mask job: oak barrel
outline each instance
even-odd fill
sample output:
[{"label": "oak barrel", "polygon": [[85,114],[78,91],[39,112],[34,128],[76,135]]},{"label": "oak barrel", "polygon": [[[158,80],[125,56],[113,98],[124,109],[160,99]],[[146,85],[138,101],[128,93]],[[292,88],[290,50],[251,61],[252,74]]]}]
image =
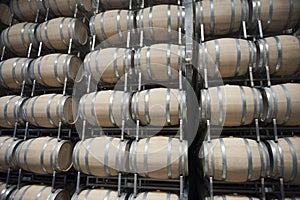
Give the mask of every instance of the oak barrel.
[{"label": "oak barrel", "polygon": [[239,126],[244,125],[251,124],[255,118],[260,118],[262,114],[263,110],[263,103],[261,94],[258,89],[242,86],[228,85],[224,85],[226,86],[213,87],[206,90],[201,90],[200,112],[201,114],[200,118],[204,121],[209,119],[213,125],[226,126]]},{"label": "oak barrel", "polygon": [[112,84],[117,83],[118,80],[123,79],[126,72],[130,71],[133,65],[132,61],[133,53],[131,50],[123,48],[106,48],[96,51],[94,51],[86,55],[84,62],[84,69],[88,74],[92,76],[95,81],[100,82],[110,83]]},{"label": "oak barrel", "polygon": [[175,138],[157,136],[159,137],[151,137],[137,141],[133,141],[131,145],[129,157],[129,162],[130,172],[134,173],[138,173],[140,176],[153,178],[158,179],[177,179],[180,175],[187,176],[188,174],[188,142],[184,140],[185,141],[180,142],[180,140]]},{"label": "oak barrel", "polygon": [[198,68],[204,76],[204,70],[206,67],[208,77],[219,77],[217,76],[226,77],[233,77],[237,76],[246,75],[248,71],[249,66],[256,66],[257,55],[256,48],[255,44],[251,41],[240,39],[223,38],[225,39],[218,39],[199,44],[198,61]]},{"label": "oak barrel", "polygon": [[90,138],[83,141],[78,142],[74,148],[72,157],[73,163],[74,168],[78,171],[82,172],[89,175],[98,176],[117,176],[119,171],[124,172],[128,172],[128,160],[129,140],[122,141],[118,138],[102,136],[103,137]]},{"label": "oak barrel", "polygon": [[4,3],[0,3],[0,14],[1,12],[0,18],[0,22],[5,25],[8,26],[10,22],[11,17],[11,13],[10,9],[8,5]]},{"label": "oak barrel", "polygon": [[296,126],[300,125],[300,84],[287,83],[289,84],[274,85],[269,88],[267,87],[263,89],[262,94],[264,105],[262,120],[263,121],[268,123],[272,122],[272,119],[276,119],[277,124],[288,126]]},{"label": "oak barrel", "polygon": [[126,200],[126,195],[124,194],[119,197],[117,191],[101,189],[87,189],[82,191],[78,194],[74,193],[76,194],[73,195],[71,200],[110,200],[108,199],[117,200]]},{"label": "oak barrel", "polygon": [[38,96],[28,99],[25,103],[22,108],[22,114],[23,120],[28,122],[35,126],[40,127],[51,128],[59,126],[59,122],[69,125],[73,123],[72,102],[72,98],[69,96],[64,96],[60,94],[47,94]]},{"label": "oak barrel", "polygon": [[73,17],[76,8],[76,4],[78,4],[78,8],[79,7],[84,10],[90,12],[92,9],[92,0],[71,0],[65,1],[49,0],[45,0],[44,3],[46,8],[50,8],[52,13],[57,16],[60,16]]},{"label": "oak barrel", "polygon": [[3,43],[3,45],[7,48],[13,53],[19,56],[26,56],[29,49],[30,44],[32,43],[32,48],[35,49],[39,46],[35,37],[35,32],[37,25],[38,24],[25,22],[23,23],[19,23],[7,28],[7,29],[3,30],[1,34],[1,39]]},{"label": "oak barrel", "polygon": [[18,166],[24,170],[39,174],[52,174],[54,171],[59,172],[64,172],[68,171],[71,167],[72,163],[72,153],[73,147],[71,141],[63,140],[59,141],[58,139],[49,137],[40,137],[35,139],[30,139],[23,142],[18,146],[15,152],[15,160]]},{"label": "oak barrel", "polygon": [[181,92],[177,89],[161,88],[154,89],[146,90],[137,92],[132,96],[131,107],[131,114],[133,120],[140,120],[141,125],[162,126],[178,125],[180,117],[180,111],[182,111],[185,104],[185,94]]},{"label": "oak barrel", "polygon": [[182,46],[170,44],[156,44],[150,46],[141,48],[135,53],[134,60],[134,65],[138,67],[136,67],[136,74],[138,74],[138,69],[140,69],[144,80],[151,81],[173,81],[178,80],[179,72],[180,69],[184,70],[185,54],[185,48]]},{"label": "oak barrel", "polygon": [[25,58],[11,58],[0,62],[0,85],[1,85],[6,88],[13,89],[21,89],[24,80],[26,84],[31,84],[31,80],[29,74],[29,66],[32,60],[33,59]]},{"label": "oak barrel", "polygon": [[92,126],[111,127],[117,126],[122,127],[122,117],[124,120],[128,120],[130,116],[129,117],[130,99],[130,94],[122,91],[106,90],[108,91],[103,91],[95,92],[84,95],[81,99],[79,103],[79,112],[81,117],[89,122]]},{"label": "oak barrel", "polygon": [[128,10],[110,10],[108,11],[102,12],[96,15],[91,17],[89,27],[90,25],[90,31],[92,35],[96,35],[98,40],[101,41],[99,42],[105,41],[112,44],[126,44],[127,40],[127,35],[128,31],[132,31],[135,27],[134,25],[135,21],[135,17],[133,12]]},{"label": "oak barrel", "polygon": [[[6,186],[5,184],[3,189],[1,189],[0,194],[0,199],[3,200],[8,200],[10,195],[15,191],[16,187],[15,185],[9,186],[11,187],[6,188]],[[3,185],[2,186],[3,188]]]},{"label": "oak barrel", "polygon": [[19,140],[14,140],[14,137],[2,136],[0,138],[0,171],[3,172],[7,172],[8,168],[16,169],[16,163],[14,159],[15,153],[17,147],[21,141]]},{"label": "oak barrel", "polygon": [[300,2],[297,0],[281,1],[283,0],[249,0],[250,15],[247,27],[254,30],[257,26],[257,19],[261,19],[262,27],[263,31],[269,33],[278,33],[282,31],[287,29],[296,28],[299,24],[299,18]]},{"label": "oak barrel", "polygon": [[287,182],[295,184],[300,184],[300,137],[288,137],[284,138],[280,138],[276,144],[276,142],[271,140],[267,141],[267,145],[268,145],[270,151],[272,172],[272,178],[278,179],[282,177],[284,182]]},{"label": "oak barrel", "polygon": [[258,72],[264,72],[266,64],[269,68],[270,75],[293,75],[300,71],[300,38],[296,36],[286,35],[279,35],[281,36],[270,37],[264,38],[266,39],[261,39],[257,41],[257,47],[259,54],[259,61],[257,67],[256,66]]},{"label": "oak barrel", "polygon": [[18,124],[23,124],[22,115],[22,106],[26,99],[19,96],[11,95],[13,96],[5,96],[0,98],[0,127],[8,128],[12,128],[14,127],[16,122],[20,123]]},{"label": "oak barrel", "polygon": [[194,8],[195,20],[195,30],[199,35],[201,32],[201,23],[204,27],[204,34],[208,36],[221,35],[232,34],[237,32],[241,29],[242,21],[247,21],[249,16],[248,0],[209,0],[211,1],[205,0],[207,1],[199,1],[195,2]]},{"label": "oak barrel", "polygon": [[214,139],[209,142],[205,141],[203,144],[200,154],[202,158],[202,163],[204,171],[204,175],[207,177],[212,177],[216,180],[220,180],[228,182],[244,182],[256,180],[262,177],[268,177],[270,173],[270,159],[267,147],[264,143],[249,139],[239,138],[220,138],[218,139]]},{"label": "oak barrel", "polygon": [[9,200],[17,200],[15,199],[22,200],[34,200],[39,199],[44,200],[48,199],[55,200],[70,200],[70,198],[67,192],[61,189],[59,189],[55,190],[52,194],[52,187],[40,185],[28,185],[21,187],[21,188],[14,191],[10,197]]},{"label": "oak barrel", "polygon": [[55,53],[57,54],[51,54],[37,58],[31,64],[29,69],[30,73],[30,79],[35,80],[40,84],[45,86],[56,87],[62,87],[66,78],[70,80],[75,80],[78,71],[82,64],[81,60],[77,57],[73,55],[63,54]]},{"label": "oak barrel", "polygon": [[[224,195],[220,196],[216,196],[212,197],[215,199],[213,200],[259,200],[259,198],[251,197],[244,196],[234,195]],[[205,197],[205,200],[210,200],[210,198],[209,197]]]},{"label": "oak barrel", "polygon": [[142,192],[144,193],[139,193],[135,199],[133,194],[131,195],[130,196],[128,200],[158,200],[179,200],[179,198],[176,194],[161,192]]},{"label": "oak barrel", "polygon": [[14,16],[20,20],[22,21],[33,22],[35,21],[38,11],[40,16],[41,14],[43,17],[46,13],[46,9],[43,3],[43,1],[37,0],[10,0],[10,9],[13,14],[14,12]]},{"label": "oak barrel", "polygon": [[137,13],[137,27],[139,31],[143,30],[144,39],[152,41],[161,42],[171,41],[178,42],[179,32],[178,34],[179,28],[183,29],[183,25],[185,18],[185,13],[181,6],[169,5],[159,5],[155,6],[142,9]]},{"label": "oak barrel", "polygon": [[67,18],[62,17],[58,18],[55,18],[41,24],[37,27],[36,33],[36,37],[38,41],[39,42],[43,42],[43,43],[47,48],[52,49],[61,50],[65,50],[69,49],[70,39],[72,39],[72,44],[79,45],[84,45],[87,43],[88,39],[88,35],[86,27],[80,20],[73,18]]}]

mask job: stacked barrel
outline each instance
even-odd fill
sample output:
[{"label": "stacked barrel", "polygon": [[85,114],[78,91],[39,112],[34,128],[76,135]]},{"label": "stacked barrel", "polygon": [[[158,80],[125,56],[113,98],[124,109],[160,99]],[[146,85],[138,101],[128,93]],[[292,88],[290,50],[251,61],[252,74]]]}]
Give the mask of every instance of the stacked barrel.
[{"label": "stacked barrel", "polygon": [[[75,89],[79,96],[78,111],[79,117],[77,124],[81,129],[81,139],[74,148],[72,160],[74,168],[81,174],[99,177],[118,177],[119,183],[129,177],[134,178],[134,189],[126,197],[130,199],[179,199],[180,184],[183,192],[185,178],[188,174],[188,144],[182,134],[179,138],[180,127],[182,130],[185,95],[183,88],[178,85],[182,76],[181,72],[184,67],[185,53],[184,45],[180,41],[181,35],[178,31],[184,30],[184,10],[177,2],[159,1],[155,5],[150,1],[141,2],[134,4],[130,2],[104,1],[99,1],[100,11],[90,18],[89,25],[92,41],[91,52],[86,55],[83,64],[83,72],[82,79],[87,90],[85,94]],[[84,188],[75,192],[74,199],[81,199],[87,197],[94,200],[97,196],[117,199],[125,199],[123,185],[111,190]],[[178,182],[178,187],[173,191],[156,187],[139,187],[137,182],[144,181]]]},{"label": "stacked barrel", "polygon": [[[70,132],[75,119],[72,112],[72,93],[70,89],[82,63],[81,57],[85,50],[88,43],[88,32],[85,15],[92,11],[92,1],[77,2],[73,1],[40,1],[12,0],[12,1],[0,3],[2,13],[1,22],[8,27],[1,32],[1,44],[3,48],[0,65],[0,85],[6,96],[0,97],[1,106],[0,113],[1,141],[0,145],[1,159],[1,172],[7,172],[6,186],[1,192],[1,199],[70,199],[71,190],[67,190],[66,181],[56,181],[57,177],[67,176],[72,166],[72,154],[75,138],[71,138],[72,134],[64,134],[64,132]],[[24,181],[23,177],[29,174],[32,178],[32,182]],[[41,181],[34,181],[37,176],[46,177]],[[19,182],[14,179],[14,174],[18,175]]]},{"label": "stacked barrel", "polygon": [[[275,0],[247,1],[213,0],[215,1],[196,1],[194,5],[195,24],[195,37],[199,42],[195,55],[198,69],[200,102],[200,117],[203,124],[203,143],[199,142],[199,171],[206,181],[198,181],[207,184],[207,191],[202,194],[207,199],[238,199],[259,198],[263,199],[279,198],[283,199],[287,196],[295,197],[297,192],[287,192],[286,196],[284,189],[290,185],[299,185],[299,137],[293,135],[299,131],[299,89],[300,39],[294,33],[298,29],[300,4],[298,1],[279,1]],[[264,184],[281,185],[271,192],[266,189]],[[246,184],[255,184],[261,188],[260,192],[253,188]],[[277,192],[277,197],[271,196]],[[246,196],[231,196],[237,194]]]}]

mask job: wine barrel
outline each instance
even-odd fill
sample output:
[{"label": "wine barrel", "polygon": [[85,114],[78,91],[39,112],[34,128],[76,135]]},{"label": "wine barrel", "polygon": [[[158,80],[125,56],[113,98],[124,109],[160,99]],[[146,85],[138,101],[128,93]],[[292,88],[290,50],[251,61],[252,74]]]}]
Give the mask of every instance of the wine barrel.
[{"label": "wine barrel", "polygon": [[141,125],[162,126],[178,125],[180,117],[180,111],[182,111],[185,104],[185,94],[181,93],[178,89],[160,88],[146,90],[137,92],[132,96],[131,107],[131,114],[133,120],[140,120]]},{"label": "wine barrel", "polygon": [[28,186],[24,186],[19,189],[15,190],[11,196],[10,196],[9,200],[17,200],[15,199],[22,200],[31,200],[42,199],[61,200],[70,200],[70,198],[67,192],[61,189],[59,189],[55,190],[52,194],[52,187],[40,185],[26,185]]},{"label": "wine barrel", "polygon": [[129,164],[130,172],[137,173],[141,176],[153,178],[158,179],[177,179],[180,175],[187,176],[188,174],[188,142],[186,141],[180,142],[180,140],[175,138],[167,137],[152,137],[133,142],[131,145],[129,157]]},{"label": "wine barrel", "polygon": [[15,185],[11,186],[7,188],[6,189],[6,185],[5,184],[3,189],[1,189],[0,194],[0,199],[3,200],[8,200],[10,195],[15,191],[16,187]]},{"label": "wine barrel", "polygon": [[151,7],[139,10],[137,14],[137,27],[139,31],[143,30],[144,34],[144,39],[157,42],[164,42],[171,41],[178,42],[179,32],[178,34],[179,28],[183,29],[183,25],[185,18],[185,13],[181,6],[169,5],[160,5]]},{"label": "wine barrel", "polygon": [[248,87],[231,85],[224,85],[226,86],[213,87],[206,90],[201,90],[201,100],[200,104],[201,116],[202,121],[210,120],[211,124],[215,125],[224,126],[239,126],[244,125],[251,124],[255,118],[260,118],[262,114],[263,110],[263,103],[261,94],[258,89]]},{"label": "wine barrel", "polygon": [[69,96],[64,96],[60,94],[46,94],[39,96],[33,97],[26,101],[22,108],[22,114],[23,120],[28,122],[35,126],[40,127],[51,128],[59,126],[59,122],[69,125],[73,123],[72,102],[72,98]]},{"label": "wine barrel", "polygon": [[122,118],[124,114],[124,120],[129,120],[130,94],[128,93],[124,93],[123,91],[119,91],[107,90],[108,91],[103,91],[91,93],[84,95],[81,99],[79,103],[79,112],[81,117],[89,122],[92,126],[111,127],[117,126],[122,127]]},{"label": "wine barrel", "polygon": [[129,144],[127,140],[123,141],[122,142],[119,138],[115,138],[103,136],[102,137],[90,138],[83,141],[78,142],[74,148],[72,157],[73,163],[74,168],[78,171],[82,172],[89,175],[98,176],[117,176],[119,171],[124,172],[128,172],[128,156]]},{"label": "wine barrel", "polygon": [[24,80],[26,84],[31,84],[31,80],[29,76],[29,66],[32,60],[33,59],[25,58],[12,58],[7,60],[0,62],[0,85],[1,85],[6,88],[13,89],[21,89]]},{"label": "wine barrel", "polygon": [[73,0],[65,1],[49,0],[45,0],[44,3],[46,8],[50,8],[51,11],[54,15],[59,16],[73,17],[76,8],[76,4],[78,4],[78,8],[79,7],[84,10],[90,12],[92,9],[92,0]]},{"label": "wine barrel", "polygon": [[142,192],[144,193],[140,193],[135,197],[134,198],[134,194],[131,194],[128,200],[158,200],[156,199],[163,200],[179,200],[179,199],[178,195],[170,193],[160,192]]},{"label": "wine barrel", "polygon": [[256,47],[253,42],[241,39],[235,39],[225,38],[223,39],[219,39],[206,42],[199,45],[198,64],[200,71],[204,74],[203,70],[207,67],[207,73],[208,77],[216,77],[220,76],[225,78],[239,76],[247,74],[249,66],[255,66],[257,57]]},{"label": "wine barrel", "polygon": [[92,76],[94,80],[98,82],[100,81],[106,83],[115,84],[118,80],[122,79],[125,73],[132,70],[131,69],[133,65],[132,62],[132,57],[133,52],[129,49],[117,48],[106,48],[96,51],[94,51],[86,55],[84,62],[84,69],[88,74]]},{"label": "wine barrel", "polygon": [[[244,196],[234,195],[223,195],[221,196],[214,196],[213,199],[216,200],[259,200],[259,198],[251,197]],[[210,200],[210,197],[205,197],[205,200]]]},{"label": "wine barrel", "polygon": [[269,71],[271,75],[293,75],[300,71],[300,57],[299,59],[300,51],[300,38],[295,36],[285,35],[270,37],[263,39],[257,41],[257,48],[259,52],[259,61],[256,70],[259,72],[264,72],[264,68],[267,64],[269,67]]},{"label": "wine barrel", "polygon": [[102,189],[87,189],[82,191],[78,194],[75,193],[72,197],[72,200],[104,200],[108,199],[119,200],[126,200],[126,195],[124,194],[122,194],[119,198],[118,193],[119,192],[115,191]]},{"label": "wine barrel", "polygon": [[211,0],[209,1],[201,1],[195,2],[194,8],[195,18],[195,32],[200,34],[201,28],[202,23],[204,27],[204,34],[208,36],[222,35],[231,34],[238,32],[241,28],[242,21],[247,21],[249,16],[248,0]]},{"label": "wine barrel", "polygon": [[207,177],[212,177],[216,180],[220,180],[228,182],[244,182],[256,180],[262,177],[268,177],[270,173],[270,159],[268,151],[266,146],[263,142],[258,143],[254,140],[241,138],[218,138],[220,139],[215,139],[210,142],[204,141],[201,151],[202,163],[204,171],[204,175]]},{"label": "wine barrel", "polygon": [[[185,47],[171,44],[156,44],[150,46],[141,48],[135,53],[134,60],[134,66],[137,66],[135,70],[140,69],[142,73],[143,80],[152,81],[172,81],[178,80],[178,74],[180,69],[184,68],[185,54]],[[136,70],[136,75],[138,72]]]},{"label": "wine barrel", "polygon": [[18,166],[24,170],[39,174],[52,174],[54,171],[59,172],[64,172],[68,171],[71,167],[72,163],[72,153],[73,147],[71,142],[65,140],[59,141],[58,139],[49,137],[38,137],[40,138],[26,140],[20,144],[16,150],[15,155],[15,160]]},{"label": "wine barrel", "polygon": [[22,21],[33,22],[36,20],[37,13],[39,12],[39,15],[43,15],[43,17],[46,13],[46,9],[43,3],[43,1],[37,0],[10,0],[10,9],[14,16],[15,17]]},{"label": "wine barrel", "polygon": [[32,80],[36,80],[40,84],[45,86],[56,87],[62,87],[64,84],[65,78],[68,78],[70,80],[75,80],[78,71],[82,63],[80,59],[73,55],[64,54],[60,54],[56,53],[57,54],[51,54],[44,56],[40,57],[32,62],[30,66],[30,76]]},{"label": "wine barrel", "polygon": [[272,173],[272,178],[278,179],[282,177],[284,182],[287,182],[295,184],[300,184],[300,153],[299,155],[300,149],[300,137],[292,137],[288,138],[280,138],[276,144],[276,142],[271,140],[267,141],[267,144],[270,150]]},{"label": "wine barrel", "polygon": [[43,42],[43,43],[47,48],[51,49],[62,50],[66,50],[69,48],[70,40],[71,38],[74,45],[84,45],[87,43],[88,39],[88,35],[87,30],[85,26],[80,20],[73,18],[67,18],[61,17],[59,18],[55,18],[41,24],[37,27],[36,33],[36,37],[38,41],[39,42]]},{"label": "wine barrel", "polygon": [[1,39],[3,43],[3,45],[13,53],[19,56],[23,56],[27,55],[28,50],[31,43],[32,43],[32,48],[35,49],[39,46],[35,37],[35,30],[37,26],[37,24],[24,22],[25,23],[19,23],[7,28],[7,29],[3,30],[1,34]]},{"label": "wine barrel", "polygon": [[0,171],[3,172],[7,172],[8,169],[11,168],[15,169],[16,167],[16,163],[14,159],[16,149],[20,142],[20,140],[14,140],[14,138],[6,136],[1,136],[0,139]]},{"label": "wine barrel", "polygon": [[14,127],[16,122],[20,123],[18,124],[23,124],[22,115],[22,110],[21,108],[23,104],[26,99],[19,96],[15,96],[14,95],[10,96],[5,96],[0,98],[0,127],[8,128],[12,128]]},{"label": "wine barrel", "polygon": [[260,19],[262,24],[262,28],[264,32],[271,33],[278,33],[282,31],[287,29],[296,28],[299,24],[299,18],[300,2],[297,0],[284,1],[280,0],[248,0],[250,7],[250,15],[248,23],[248,28],[254,30],[257,26],[257,20]]},{"label": "wine barrel", "polygon": [[8,26],[10,22],[11,16],[12,15],[10,9],[8,5],[4,3],[0,3],[0,14],[1,12],[0,18],[0,22],[5,25]]},{"label": "wine barrel", "polygon": [[272,119],[276,119],[277,124],[288,126],[296,126],[300,125],[300,84],[291,84],[287,83],[289,84],[284,84],[272,86],[269,88],[264,88],[262,92],[263,101],[264,106],[262,118],[261,117],[262,121],[269,123],[272,122]]},{"label": "wine barrel", "polygon": [[101,42],[103,41],[107,42],[111,44],[122,44],[122,43],[126,45],[127,39],[127,35],[128,31],[132,31],[135,27],[134,25],[135,21],[135,17],[133,12],[128,10],[109,10],[111,11],[102,12],[98,14],[95,16],[91,17],[90,22],[90,30],[92,35],[96,35],[98,40]]}]

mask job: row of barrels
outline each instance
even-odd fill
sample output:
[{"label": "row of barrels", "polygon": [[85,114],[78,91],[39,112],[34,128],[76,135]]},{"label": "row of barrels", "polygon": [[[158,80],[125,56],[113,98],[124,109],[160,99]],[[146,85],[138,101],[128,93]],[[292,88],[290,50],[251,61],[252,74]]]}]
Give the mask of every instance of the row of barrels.
[{"label": "row of barrels", "polygon": [[255,88],[233,85],[219,86],[201,90],[200,105],[200,120],[204,122],[209,119],[212,125],[223,126],[238,126],[251,124],[256,118],[261,120],[264,123],[272,123],[273,119],[276,119],[278,125],[287,126],[300,126],[300,121],[298,117],[300,114],[300,93],[299,94],[300,84],[289,83],[287,84],[281,84],[268,87],[264,87],[261,91]]},{"label": "row of barrels", "polygon": [[[90,19],[90,32],[97,37],[99,41],[109,40],[112,43],[121,43],[126,44],[127,40],[127,32],[132,31],[136,28],[144,31],[144,39],[159,42],[172,40],[178,38],[178,32],[179,28],[184,29],[184,13],[182,7],[171,5],[160,5],[147,8],[141,9],[136,16],[134,12],[126,10],[113,10],[99,13]],[[64,50],[68,49],[70,37],[75,44],[84,45],[87,43],[88,37],[87,29],[83,23],[77,19],[60,17],[55,19],[50,20],[39,25],[35,23],[20,23],[6,29],[1,35],[2,43],[17,55],[25,55],[31,42],[34,49],[38,48],[38,42],[42,42],[50,49]],[[212,28],[212,34],[224,34],[239,30],[241,26],[242,18],[233,16],[239,13],[245,15],[246,11],[242,8],[247,4],[242,1],[238,1],[233,4],[231,1],[227,2],[219,1],[215,2],[221,10],[220,16],[216,15],[208,10],[215,8],[208,2],[204,3],[196,2],[202,7],[198,10],[203,10],[202,16],[196,16],[205,21],[203,23]],[[298,25],[298,15],[289,9],[285,10],[275,6],[275,1],[274,4],[273,15],[277,10],[287,12],[286,15],[291,17],[288,20],[280,18],[274,22],[275,27],[282,25],[281,20],[285,23],[288,21],[288,25],[277,29],[287,28],[291,25],[293,27]],[[224,7],[228,7],[232,9],[230,5],[236,5],[237,11],[233,13],[231,18],[224,16],[226,14]],[[300,2],[294,1],[291,7],[298,9]],[[277,0],[287,7],[290,2],[285,2]],[[224,22],[224,19],[230,19],[234,22]],[[268,19],[269,27],[273,25],[272,21]],[[213,19],[218,16],[221,19]],[[110,23],[114,21],[117,23]]]},{"label": "row of barrels", "polygon": [[[5,171],[10,167],[15,169],[17,166],[27,171],[40,174],[50,174],[55,171],[59,172],[68,171],[72,164],[76,170],[88,175],[99,176],[117,176],[118,172],[137,173],[143,177],[148,177],[158,179],[176,179],[181,175],[188,175],[188,160],[187,151],[188,145],[186,141],[180,142],[180,139],[159,136],[142,139],[131,143],[127,140],[122,141],[118,138],[102,136],[78,142],[75,147],[68,141],[59,141],[55,138],[43,137],[24,141],[14,140],[10,137],[1,137],[0,150],[1,160],[1,171]],[[279,138],[278,141],[269,140],[265,142],[258,142],[254,140],[242,138],[224,138],[214,139],[209,142],[204,142],[199,154],[202,165],[204,176],[208,177],[212,177],[216,180],[241,183],[260,179],[260,177],[278,179],[282,177],[284,182],[295,184],[300,184],[300,166],[299,162],[300,148],[300,137]]]},{"label": "row of barrels", "polygon": [[[250,28],[256,27],[256,19],[261,19],[264,30],[270,32],[279,32],[286,29],[297,27],[298,23],[298,16],[297,11],[300,7],[300,3],[294,0],[290,1],[274,0],[237,0],[233,1],[229,0],[224,1],[220,0],[212,1],[197,1],[194,3],[195,23],[195,30],[200,32],[200,25],[203,24],[205,28],[205,34],[214,35],[221,35],[234,33],[240,30],[242,21],[248,22]],[[137,14],[137,25],[146,28],[150,23],[154,27],[158,27],[166,29],[169,27],[173,30],[177,31],[179,26],[183,28],[183,24],[185,16],[184,10],[181,6],[169,5],[160,5],[142,9]],[[45,1],[46,6],[39,2],[31,1],[25,1],[13,0],[10,4],[11,12],[15,14],[19,19],[31,22],[35,20],[38,8],[42,15],[46,12],[46,7],[53,11],[56,16],[64,16],[68,17],[73,16],[77,1]],[[135,20],[129,15],[134,15],[134,12],[129,12],[125,10],[114,10],[106,12],[104,17],[104,12],[100,14],[99,19],[102,18],[101,26],[107,24],[108,19],[112,20],[115,19],[120,24],[122,28],[126,29],[126,24],[135,23]],[[117,1],[100,1],[101,5],[110,7],[119,8],[115,5],[121,5],[122,8],[128,9],[128,3]],[[84,0],[77,4],[89,11],[92,9],[92,0]],[[161,0],[155,4],[164,4],[173,3],[177,4],[177,1]],[[116,24],[110,24],[110,26],[118,29]],[[155,39],[159,39],[159,35],[154,33]],[[116,19],[119,15],[119,20]]]},{"label": "row of barrels", "polygon": [[32,51],[36,51],[39,47],[39,43],[42,42],[46,47],[50,49],[63,50],[67,50],[69,47],[72,38],[72,44],[79,45],[85,45],[88,41],[88,33],[86,28],[82,21],[74,18],[62,18],[56,18],[40,24],[36,23],[22,22],[24,23],[18,23],[9,27],[2,31],[1,36],[1,43],[13,53],[19,56],[23,56],[27,55],[28,50],[31,45]]},{"label": "row of barrels", "polygon": [[[70,96],[65,96],[58,94],[47,94],[30,98],[29,99],[18,96],[5,96],[0,98],[0,127],[11,128],[18,122],[21,126],[25,121],[35,126],[49,128],[58,127],[60,123],[70,125],[75,123],[79,116],[93,126],[109,127],[122,126],[122,120],[135,123],[139,119],[141,125],[159,126],[158,127],[178,125],[185,111],[186,106],[186,93],[177,89],[159,88],[138,91],[133,94],[121,91],[105,90],[91,93],[83,95],[78,103],[74,102]],[[266,87],[261,90],[244,86],[228,85],[209,88],[208,90],[202,89],[199,110],[200,121],[210,120],[212,125],[225,126],[238,126],[251,124],[256,118],[265,123],[272,123],[273,119],[276,119],[278,125],[291,126],[296,126],[300,125],[299,117],[300,111],[300,85],[291,83]]]},{"label": "row of barrels", "polygon": [[[82,189],[79,194],[74,193],[71,199],[74,200],[105,200],[109,199],[120,200],[158,200],[156,199],[165,200],[179,200],[179,196],[177,194],[161,192],[144,192],[138,193],[136,197],[132,194],[126,194],[124,193],[119,196],[117,191],[104,189]],[[18,189],[12,186],[11,188],[6,189],[4,183],[0,184],[1,200],[12,200],[16,199],[21,200],[38,200],[42,199],[63,200],[70,200],[70,197],[66,191],[61,189],[57,189],[53,194],[51,191],[51,187],[47,186],[37,185],[26,185]],[[221,196],[214,196],[214,200],[258,200],[259,198],[243,196],[235,195],[223,195]],[[283,200],[299,200],[299,198],[294,197],[292,198],[286,198]],[[205,200],[209,200],[211,198],[206,197]]]},{"label": "row of barrels", "polygon": [[74,81],[81,66],[82,62],[79,58],[73,55],[55,53],[40,57],[36,59],[18,57],[5,60],[0,63],[0,85],[6,88],[13,89],[21,89],[21,88],[25,80],[26,85],[31,85],[34,79],[38,83],[44,86],[53,87],[63,87],[66,78]]},{"label": "row of barrels", "polygon": [[[299,37],[293,36],[283,35],[281,36],[271,37],[259,40],[255,43],[247,40],[226,38],[214,40],[203,43],[198,46],[198,55],[194,64],[198,67],[200,74],[204,75],[204,69],[206,68],[208,77],[219,77],[225,78],[246,75],[249,70],[249,66],[252,66],[255,73],[264,73],[266,64],[269,68],[271,75],[285,76],[299,73],[300,69],[299,66],[300,42]],[[136,77],[140,71],[144,81],[170,82],[178,79],[180,69],[184,70],[184,58],[185,50],[183,46],[168,44],[157,44],[141,48],[135,51],[123,48],[107,48],[94,51],[86,55],[83,65],[84,72],[91,76],[95,81],[114,84],[123,79],[126,72]],[[36,59],[24,58],[13,58],[0,62],[0,84],[6,88],[15,89],[21,88],[23,81],[30,85],[33,79],[44,86],[57,87],[63,87],[65,76],[70,80],[75,80],[78,71],[82,63],[79,58],[71,55],[61,54],[56,53],[40,57]]]},{"label": "row of barrels", "polygon": [[[299,37],[286,35],[271,37],[259,40],[255,43],[249,40],[226,38],[213,40],[199,44],[197,49],[198,53],[193,64],[199,69],[199,73],[204,77],[204,70],[206,67],[208,77],[216,77],[225,78],[246,75],[249,71],[249,66],[253,66],[253,72],[258,74],[265,72],[265,66],[269,67],[271,75],[283,76],[292,75],[299,73],[300,55],[300,41]],[[95,81],[109,83],[114,83],[123,78],[126,71],[136,75],[141,71],[143,80],[148,81],[161,81],[165,82],[174,81],[178,79],[180,69],[184,70],[185,48],[182,46],[171,44],[157,44],[144,47],[135,51],[123,48],[107,48],[91,52],[86,57],[84,61],[84,69]]]},{"label": "row of barrels", "polygon": [[132,173],[138,173],[140,176],[158,179],[177,179],[181,175],[188,175],[188,155],[187,157],[188,146],[187,141],[180,142],[180,139],[165,137],[153,137],[131,142],[127,140],[122,141],[118,138],[108,137],[105,136],[87,139],[83,141],[79,141],[74,148],[72,142],[65,140],[58,141],[58,139],[49,137],[42,137],[23,141],[19,140],[15,140],[11,137],[4,136],[0,138],[0,171],[5,172],[10,168],[15,169],[20,168],[27,171],[39,174],[52,174],[54,171],[59,172],[66,172],[73,166],[76,170],[89,175],[105,177],[110,176],[117,176],[119,172]]},{"label": "row of barrels", "polygon": [[52,188],[48,186],[38,185],[26,185],[18,189],[14,185],[6,189],[4,183],[0,183],[0,196],[1,200],[43,200],[47,199],[56,200],[106,200],[110,199],[113,200],[158,200],[156,199],[165,200],[180,200],[177,194],[161,192],[144,192],[138,193],[136,197],[132,194],[128,194],[124,193],[119,196],[117,191],[105,189],[82,189],[79,194],[74,193],[71,198],[67,191],[62,189],[58,189],[52,192]]},{"label": "row of barrels", "polygon": [[212,177],[216,180],[228,182],[236,182],[238,183],[257,180],[262,177],[266,178],[269,177],[276,179],[283,178],[283,181],[294,184],[300,184],[300,176],[299,172],[300,168],[299,158],[300,154],[300,137],[284,137],[286,138],[281,138],[276,142],[272,140],[269,140],[264,143],[249,139],[241,138],[224,138],[214,139],[209,142],[204,140],[199,156],[201,158],[204,176],[208,177]]}]

